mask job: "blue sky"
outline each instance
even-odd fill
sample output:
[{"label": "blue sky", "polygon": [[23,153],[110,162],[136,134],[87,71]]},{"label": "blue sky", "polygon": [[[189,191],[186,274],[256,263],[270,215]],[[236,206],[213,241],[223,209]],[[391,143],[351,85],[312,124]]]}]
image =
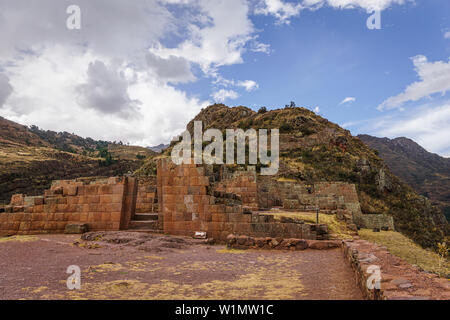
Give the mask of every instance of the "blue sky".
[{"label": "blue sky", "polygon": [[[4,40],[0,47],[0,115],[25,124],[35,124],[47,129],[68,131],[99,139],[120,140],[136,144],[149,145],[165,142],[181,131],[189,120],[204,107],[215,102],[222,102],[231,106],[242,105],[257,109],[262,106],[279,109],[292,100],[347,128],[354,134],[364,133],[387,137],[408,136],[429,150],[450,157],[450,2],[446,0],[249,0],[137,0],[127,4],[118,0],[77,1],[81,11],[81,30],[68,30],[65,24],[68,16],[65,10],[72,1],[33,1],[19,0],[13,4],[1,2],[0,7],[0,35]],[[368,30],[366,23],[372,8],[381,9],[381,30]]]},{"label": "blue sky", "polygon": [[[426,56],[429,61],[442,61],[447,62],[450,56],[450,39],[444,37],[450,25],[450,1],[417,1],[413,4],[392,7],[382,12],[382,30],[369,30],[366,26],[366,20],[370,15],[364,9],[338,10],[331,8],[323,8],[316,11],[306,11],[291,20],[290,24],[274,24],[272,16],[259,16],[252,19],[257,29],[262,30],[258,40],[270,44],[271,52],[268,56],[250,52],[243,55],[245,62],[222,69],[222,75],[227,78],[253,78],[259,85],[258,90],[247,92],[241,89],[238,98],[224,101],[231,105],[244,105],[256,109],[261,106],[267,106],[271,109],[282,107],[292,99],[297,105],[315,109],[318,105],[320,115],[349,129],[354,134],[369,133],[383,137],[384,131],[374,127],[374,121],[411,119],[415,117],[419,111],[423,111],[425,103],[438,106],[447,102],[449,95],[435,94],[413,103],[405,103],[404,110],[389,110],[381,111],[376,108],[386,99],[403,92],[408,85],[419,80],[411,58],[420,55]],[[206,81],[186,88],[199,91],[206,99],[212,90],[210,84]],[[450,155],[450,150],[448,142],[441,148],[429,148],[444,155]],[[347,97],[355,98],[354,102],[339,104]],[[385,132],[392,137],[396,137],[396,133]],[[446,125],[450,126],[449,118]],[[406,136],[412,132],[406,131]]]}]

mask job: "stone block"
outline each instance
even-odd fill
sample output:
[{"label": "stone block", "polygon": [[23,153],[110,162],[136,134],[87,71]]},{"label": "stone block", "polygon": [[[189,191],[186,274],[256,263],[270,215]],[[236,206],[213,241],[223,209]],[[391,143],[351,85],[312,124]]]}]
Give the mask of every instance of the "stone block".
[{"label": "stone block", "polygon": [[84,233],[88,231],[88,225],[86,224],[66,224],[64,231],[64,233],[69,234],[80,234]]}]

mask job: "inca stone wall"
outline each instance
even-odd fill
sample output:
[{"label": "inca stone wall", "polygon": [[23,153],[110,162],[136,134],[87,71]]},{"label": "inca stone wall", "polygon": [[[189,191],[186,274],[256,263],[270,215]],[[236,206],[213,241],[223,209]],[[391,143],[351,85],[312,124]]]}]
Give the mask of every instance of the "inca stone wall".
[{"label": "inca stone wall", "polygon": [[135,188],[136,182],[134,178],[126,177],[112,177],[107,179],[97,180],[83,180],[55,181],[49,190],[46,190],[43,196],[29,197],[22,195],[13,195],[10,205],[1,209],[0,216],[0,235],[52,233],[63,233],[67,224],[78,224],[83,223],[87,224],[90,230],[118,230],[122,228],[126,228],[127,218],[131,216],[135,201]]},{"label": "inca stone wall", "polygon": [[247,187],[232,184],[228,179],[222,181],[217,179],[213,166],[192,164],[175,166],[169,159],[163,159],[158,162],[157,174],[158,194],[161,200],[160,207],[163,214],[163,228],[165,233],[177,235],[192,236],[198,231],[206,232],[208,237],[220,241],[225,241],[229,234],[245,235],[259,237],[265,236],[307,239],[327,238],[328,233],[327,226],[306,224],[302,221],[279,222],[274,220],[273,216],[259,214],[251,211],[248,207],[244,206],[240,195],[233,193],[224,192],[223,190],[244,192],[244,194],[249,191],[241,188],[250,188],[250,192],[254,194],[256,186],[255,182],[250,180],[251,175],[245,174],[239,175],[238,181],[246,181]]},{"label": "inca stone wall", "polygon": [[393,217],[388,215],[382,214],[364,214],[359,216],[355,219],[355,223],[357,223],[359,227],[372,229],[374,228],[383,229],[385,228],[389,230],[395,230],[394,227],[394,221]]},{"label": "inca stone wall", "polygon": [[208,237],[224,242],[229,234],[244,235],[256,237],[276,237],[306,239],[328,239],[328,231],[324,226],[309,224],[293,219],[275,220],[273,216],[258,213],[257,210],[279,205],[292,210],[315,210],[317,206],[323,213],[337,214],[338,218],[352,224],[353,218],[361,215],[358,199],[354,185],[342,183],[318,183],[311,185],[288,181],[278,181],[257,176],[254,169],[230,172],[223,166],[201,165],[175,165],[170,158],[158,159],[157,176],[140,179],[129,177],[116,177],[98,180],[82,179],[67,181],[55,181],[52,186],[43,196],[37,197],[13,196],[10,205],[0,210],[0,230],[2,234],[18,234],[63,232],[67,224],[87,223],[89,230],[126,230],[134,227],[136,217],[142,218],[149,214],[158,212],[157,228],[168,234],[190,236],[199,231],[206,232]]},{"label": "inca stone wall", "polygon": [[158,212],[158,203],[157,192],[156,177],[149,177],[147,178],[139,178],[138,183],[138,188],[136,202],[136,213],[154,213]]},{"label": "inca stone wall", "polygon": [[361,212],[357,193],[354,185],[340,182],[321,182],[313,184],[308,184],[295,181],[276,180],[266,177],[258,177],[258,200],[260,208],[270,208],[276,206],[280,206],[287,210],[291,210],[314,211],[318,208],[321,212],[335,214],[338,210],[343,211],[348,211],[347,214],[354,215],[359,215]]},{"label": "inca stone wall", "polygon": [[238,195],[242,201],[242,205],[247,207],[251,210],[255,211],[259,209],[257,187],[257,179],[255,167],[251,167],[246,171],[227,172],[226,167],[224,167],[222,178],[222,180],[216,183],[215,190],[227,193],[232,193]]}]

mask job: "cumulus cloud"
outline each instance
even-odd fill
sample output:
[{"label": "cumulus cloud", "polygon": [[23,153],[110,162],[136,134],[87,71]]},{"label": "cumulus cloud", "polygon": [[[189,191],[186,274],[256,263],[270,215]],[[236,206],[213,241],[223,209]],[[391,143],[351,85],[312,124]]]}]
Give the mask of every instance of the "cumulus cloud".
[{"label": "cumulus cloud", "polygon": [[172,14],[157,0],[136,0],[125,3],[121,0],[79,0],[75,2],[81,9],[81,29],[75,31],[66,29],[66,20],[69,15],[65,13],[68,6],[74,4],[71,0],[41,0],[37,1],[21,0],[13,1],[1,1],[0,8],[0,55],[10,56],[20,50],[27,50],[31,48],[35,51],[54,44],[72,45],[76,44],[86,47],[103,55],[111,55],[124,57],[155,44],[168,32],[176,30],[176,21]]},{"label": "cumulus cloud", "polygon": [[269,15],[273,15],[277,19],[278,23],[285,24],[290,24],[290,20],[291,18],[299,15],[302,8],[302,5],[299,3],[284,2],[281,0],[263,0],[258,3],[255,9],[255,14]]},{"label": "cumulus cloud", "polygon": [[156,47],[152,49],[153,53],[165,58],[171,56],[182,57],[191,62],[199,64],[203,72],[212,75],[216,75],[217,69],[219,67],[243,62],[242,54],[245,50],[245,45],[254,38],[253,34],[255,31],[253,25],[248,16],[249,10],[247,1],[243,0],[199,0],[195,2],[202,14],[201,24],[193,24],[189,26],[190,37],[182,42],[174,48]]},{"label": "cumulus cloud", "polygon": [[0,74],[0,109],[10,95],[12,93],[13,89],[9,81],[9,79],[5,74],[1,73]]},{"label": "cumulus cloud", "polygon": [[[15,67],[11,69],[11,84],[15,89],[1,110],[0,114],[14,121],[28,125],[34,124],[46,129],[74,132],[82,136],[105,140],[127,141],[141,145],[154,145],[171,139],[185,128],[187,122],[191,119],[203,108],[211,102],[189,96],[184,92],[154,79],[144,70],[135,70],[127,66],[90,53],[75,52],[65,46],[58,46],[46,49],[43,53],[44,58],[32,56],[28,56],[23,60],[17,61]],[[107,108],[106,97],[110,98],[112,93],[101,84],[95,82],[103,77],[113,77],[112,83],[119,82],[119,100],[128,102],[141,101],[132,105],[134,112],[125,104],[116,104],[115,112],[89,107],[80,102],[79,85],[93,83],[95,89],[98,85],[98,92],[94,91],[92,101],[101,101],[103,107]],[[128,114],[123,115],[119,107],[124,107]],[[89,65],[94,72],[87,72]],[[124,90],[127,83],[127,91]]]},{"label": "cumulus cloud", "polygon": [[228,99],[237,99],[239,96],[240,95],[236,92],[232,90],[230,90],[220,89],[220,90],[213,93],[212,96],[216,102],[223,102]]},{"label": "cumulus cloud", "polygon": [[[256,41],[255,31],[249,17],[248,1],[244,0],[138,0],[130,2],[119,0],[80,0],[76,3],[81,7],[81,30],[67,30],[66,25],[66,8],[74,2],[67,0],[48,0],[34,1],[0,1],[0,68],[9,78],[7,86],[4,76],[0,78],[0,97],[4,102],[0,114],[14,121],[26,124],[35,124],[43,128],[59,131],[68,131],[102,140],[120,140],[143,145],[150,145],[168,141],[185,128],[186,123],[211,102],[188,93],[174,85],[197,80],[192,71],[196,66],[208,76],[218,77],[221,67],[243,62],[243,54]],[[256,81],[235,81],[234,85],[250,91],[257,88]],[[219,99],[237,98],[239,94],[229,90],[218,95]]]},{"label": "cumulus cloud", "polygon": [[164,59],[152,53],[148,53],[146,57],[147,62],[149,66],[156,76],[162,80],[174,83],[194,81],[195,79],[194,75],[192,74],[189,62],[185,58],[181,57],[169,56],[168,58]]},{"label": "cumulus cloud", "polygon": [[445,94],[450,88],[450,62],[439,61],[433,62],[429,62],[426,57],[422,55],[419,55],[412,58],[412,61],[415,67],[415,70],[421,80],[411,84],[401,93],[387,99],[377,107],[380,110],[398,108],[408,101],[416,101],[436,93],[440,93]]},{"label": "cumulus cloud", "polygon": [[79,94],[78,99],[80,106],[90,108],[107,114],[112,113],[117,113],[127,117],[133,114],[136,110],[136,105],[140,104],[140,101],[130,99],[128,92],[128,83],[123,72],[118,71],[114,66],[106,66],[104,62],[98,60],[90,63],[87,72],[87,82],[78,86],[77,90]]},{"label": "cumulus cloud", "polygon": [[347,97],[341,101],[340,104],[340,105],[350,103],[352,103],[356,101],[356,98],[354,97]]}]

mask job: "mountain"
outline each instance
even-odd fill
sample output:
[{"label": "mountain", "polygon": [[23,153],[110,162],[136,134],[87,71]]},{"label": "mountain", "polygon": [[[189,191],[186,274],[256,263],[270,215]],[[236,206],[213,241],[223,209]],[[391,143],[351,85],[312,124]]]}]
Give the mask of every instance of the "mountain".
[{"label": "mountain", "polygon": [[149,149],[157,153],[161,153],[162,152],[169,147],[169,144],[158,144],[160,145],[150,147],[146,147]]},{"label": "mountain", "polygon": [[[241,128],[245,130],[250,128],[259,129],[280,128],[280,167],[277,175],[273,179],[285,178],[308,182],[329,181],[341,181],[356,184],[363,214],[388,214],[394,217],[396,229],[425,247],[431,247],[444,240],[445,236],[449,234],[449,224],[438,208],[432,206],[428,199],[419,195],[409,186],[394,175],[378,155],[357,137],[352,136],[350,132],[305,108],[290,107],[268,111],[263,107],[257,112],[243,106],[230,108],[221,104],[216,104],[202,110],[192,121],[188,123],[187,128],[192,134],[194,121],[203,121],[203,130],[214,128],[221,130]],[[149,160],[139,169],[139,173],[154,173],[155,161]],[[164,151],[162,155],[169,155],[174,143]],[[258,163],[257,170],[262,166]]]},{"label": "mountain", "polygon": [[28,127],[0,117],[0,203],[7,203],[13,193],[24,193],[30,195],[39,195],[50,186],[52,180],[63,179],[72,179],[80,177],[119,175],[134,171],[142,165],[144,159],[156,155],[153,151],[142,147],[126,146],[121,143],[113,143],[106,141],[97,141],[90,138],[83,138],[74,134],[42,130],[35,126]]},{"label": "mountain", "polygon": [[429,198],[433,204],[439,207],[450,221],[450,159],[429,152],[412,140],[404,137],[392,139],[386,138],[379,138],[367,135],[359,135],[358,137],[371,148],[377,150],[378,154],[386,163],[392,171],[395,174],[402,179],[412,187],[420,194]]}]

